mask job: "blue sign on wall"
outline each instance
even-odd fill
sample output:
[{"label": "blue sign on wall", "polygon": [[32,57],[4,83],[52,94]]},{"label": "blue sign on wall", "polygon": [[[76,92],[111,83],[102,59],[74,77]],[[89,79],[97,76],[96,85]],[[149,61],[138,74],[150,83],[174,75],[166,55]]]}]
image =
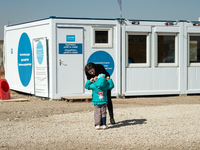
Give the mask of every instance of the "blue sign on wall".
[{"label": "blue sign on wall", "polygon": [[29,83],[31,78],[32,72],[32,49],[30,40],[27,34],[25,33],[23,33],[20,38],[18,48],[18,70],[20,79],[23,86],[26,87]]},{"label": "blue sign on wall", "polygon": [[59,54],[82,54],[82,44],[78,43],[59,43]]},{"label": "blue sign on wall", "polygon": [[38,63],[41,64],[42,64],[44,55],[42,43],[43,42],[39,41],[36,48],[37,58]]},{"label": "blue sign on wall", "polygon": [[104,51],[96,51],[98,52],[94,52],[89,58],[87,62],[88,63],[92,62],[96,64],[100,64],[103,65],[106,70],[110,75],[111,76],[114,70],[114,62],[112,56],[108,53]]},{"label": "blue sign on wall", "polygon": [[69,42],[75,42],[75,35],[66,35],[66,41]]}]

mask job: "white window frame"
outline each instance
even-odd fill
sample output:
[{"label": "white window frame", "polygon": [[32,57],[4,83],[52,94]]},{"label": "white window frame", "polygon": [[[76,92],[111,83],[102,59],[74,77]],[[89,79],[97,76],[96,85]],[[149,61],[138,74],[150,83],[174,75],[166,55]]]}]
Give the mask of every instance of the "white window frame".
[{"label": "white window frame", "polygon": [[[150,64],[150,44],[151,38],[150,40],[151,34],[150,32],[126,32],[126,67],[129,68],[135,68],[144,67],[148,67],[152,66]],[[146,63],[128,63],[128,47],[129,49],[128,44],[128,36],[130,35],[146,35]]]},{"label": "white window frame", "polygon": [[200,33],[188,33],[188,42],[187,40],[188,44],[188,67],[197,67],[198,66],[199,68],[200,64],[200,63],[190,63],[190,36],[200,36]]},{"label": "white window frame", "polygon": [[[110,48],[114,47],[112,45],[113,41],[112,43],[113,36],[112,38],[113,32],[113,28],[109,27],[111,28],[103,27],[92,27],[91,34],[91,40],[92,48]],[[108,31],[108,43],[95,43],[95,31]]]},{"label": "white window frame", "polygon": [[[175,32],[169,32],[171,33],[167,32],[157,32],[153,33],[155,34],[154,38],[155,44],[154,42],[155,50],[155,67],[178,67],[179,63],[178,64],[179,60],[179,53],[178,49],[179,51],[179,45],[178,47],[179,43],[179,34]],[[158,63],[158,44],[157,46],[158,42],[158,35],[171,35],[175,36],[175,62],[173,63]]]}]

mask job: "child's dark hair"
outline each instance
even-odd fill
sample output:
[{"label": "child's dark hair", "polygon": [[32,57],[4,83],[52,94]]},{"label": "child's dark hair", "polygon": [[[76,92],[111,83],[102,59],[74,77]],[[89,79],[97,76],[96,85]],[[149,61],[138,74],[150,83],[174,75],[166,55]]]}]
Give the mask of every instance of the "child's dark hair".
[{"label": "child's dark hair", "polygon": [[95,68],[95,64],[93,63],[88,63],[85,67],[84,71],[86,72],[84,73],[88,73],[89,70],[93,68]]}]

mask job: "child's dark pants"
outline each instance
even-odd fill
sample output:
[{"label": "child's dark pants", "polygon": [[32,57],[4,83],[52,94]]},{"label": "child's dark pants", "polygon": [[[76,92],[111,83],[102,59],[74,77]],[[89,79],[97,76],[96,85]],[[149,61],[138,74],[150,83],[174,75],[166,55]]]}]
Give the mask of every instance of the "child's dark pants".
[{"label": "child's dark pants", "polygon": [[106,117],[107,112],[106,109],[106,104],[102,104],[104,105],[94,105],[94,115],[95,125],[101,125],[101,119],[105,117]]}]

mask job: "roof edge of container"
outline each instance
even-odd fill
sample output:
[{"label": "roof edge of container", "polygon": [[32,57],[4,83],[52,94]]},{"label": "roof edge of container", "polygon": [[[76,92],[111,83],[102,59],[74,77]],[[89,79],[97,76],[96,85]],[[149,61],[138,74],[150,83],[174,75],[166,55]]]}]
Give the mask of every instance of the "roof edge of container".
[{"label": "roof edge of container", "polygon": [[[147,20],[143,19],[145,20],[139,19],[134,19],[118,18],[89,18],[73,17],[63,17],[49,16],[51,17],[36,20],[30,21],[19,23],[14,24],[10,25],[7,25],[7,27],[15,26],[17,25],[21,25],[23,24],[35,22],[49,19],[72,19],[87,20],[115,20],[120,21],[120,20],[122,21],[127,20],[132,21],[136,21],[140,22],[138,21],[154,22],[188,22],[188,21],[189,20]],[[200,21],[189,21],[189,22],[198,23],[200,23]]]},{"label": "roof edge of container", "polygon": [[[183,21],[186,22],[186,20],[141,20],[141,19],[127,19],[127,20],[129,20],[129,21],[146,21],[146,22],[183,22]],[[126,20],[126,19],[125,19]]]},{"label": "roof edge of container", "polygon": [[45,18],[41,19],[30,21],[19,23],[8,25],[5,27],[17,26],[15,25],[20,25],[24,24],[29,23],[40,21],[50,19],[48,18]]},{"label": "roof edge of container", "polygon": [[48,18],[53,19],[75,19],[88,20],[114,20],[116,19],[110,18],[90,18],[76,17],[61,17],[51,16]]},{"label": "roof edge of container", "polygon": [[36,20],[30,21],[19,23],[8,25],[6,26],[9,27],[19,25],[29,23],[40,21],[50,19],[73,19],[88,20],[114,20],[116,19],[108,18],[88,18],[74,17],[63,17],[49,16],[51,17]]}]

